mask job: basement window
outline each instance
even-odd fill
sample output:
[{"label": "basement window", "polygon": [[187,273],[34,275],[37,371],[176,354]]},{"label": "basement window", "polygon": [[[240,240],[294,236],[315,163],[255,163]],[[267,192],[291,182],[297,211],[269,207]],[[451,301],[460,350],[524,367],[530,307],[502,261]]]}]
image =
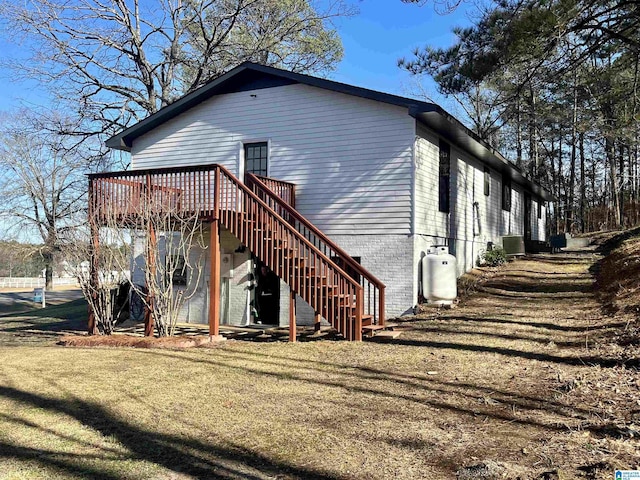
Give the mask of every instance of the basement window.
[{"label": "basement window", "polygon": [[511,189],[511,179],[503,175],[502,182],[502,209],[506,211],[511,211],[511,196],[512,198]]},{"label": "basement window", "polygon": [[185,257],[182,255],[172,255],[167,257],[167,263],[166,267],[167,271],[171,276],[171,281],[173,286],[187,286],[187,273]]},{"label": "basement window", "polygon": [[446,142],[440,139],[439,144],[439,211],[441,212],[450,213],[450,208],[450,145]]}]

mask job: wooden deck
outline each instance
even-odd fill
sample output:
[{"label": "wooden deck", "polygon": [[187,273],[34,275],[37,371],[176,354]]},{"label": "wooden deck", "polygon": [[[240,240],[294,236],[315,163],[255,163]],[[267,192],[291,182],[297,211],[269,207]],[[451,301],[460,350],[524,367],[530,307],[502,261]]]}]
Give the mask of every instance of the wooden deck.
[{"label": "wooden deck", "polygon": [[[291,290],[288,340],[296,341],[295,296],[299,296],[314,309],[317,325],[323,317],[347,340],[362,340],[363,332],[371,333],[384,325],[384,285],[295,210],[295,186],[289,183],[247,175],[252,190],[221,165],[202,165],[190,167],[129,171],[90,175],[89,202],[89,221],[92,231],[92,244],[95,252],[99,251],[97,230],[102,226],[136,227],[147,231],[149,238],[155,238],[155,232],[167,229],[166,216],[176,220],[189,216],[211,224],[211,263],[210,298],[220,298],[220,250],[219,227],[225,227],[260,261],[289,285]],[[209,332],[211,336],[219,335],[219,301],[210,301]],[[150,307],[147,311],[146,335],[152,335],[154,313]],[[91,263],[92,277],[97,282],[97,256],[93,254]],[[161,216],[164,222],[159,229],[153,222]],[[95,325],[89,326],[90,333],[95,333]]]}]

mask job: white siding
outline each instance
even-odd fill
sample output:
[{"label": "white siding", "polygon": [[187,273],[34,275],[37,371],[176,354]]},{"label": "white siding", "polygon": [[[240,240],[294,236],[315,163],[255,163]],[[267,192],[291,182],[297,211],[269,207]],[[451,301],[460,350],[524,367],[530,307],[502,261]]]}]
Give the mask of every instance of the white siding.
[{"label": "white siding", "polygon": [[[511,211],[502,210],[502,175],[490,168],[490,182],[489,195],[484,195],[484,173],[485,165],[451,144],[450,210],[450,214],[438,212],[438,169],[439,157],[438,136],[418,122],[415,146],[415,234],[421,238],[416,238],[416,249],[414,253],[414,278],[417,278],[419,258],[429,242],[449,244],[451,253],[457,257],[459,275],[472,268],[481,252],[486,249],[488,241],[501,246],[501,237],[509,234],[524,235],[524,191],[522,186],[512,183],[511,196]],[[537,219],[537,203],[532,202],[532,239],[544,239],[544,213],[542,219]],[[418,289],[414,285],[414,294]]]},{"label": "white siding", "polygon": [[296,183],[296,205],[299,211],[328,234],[409,234],[411,227],[411,212],[412,152],[415,128],[414,120],[404,108],[303,85],[291,85],[216,96],[163,124],[135,141],[132,149],[132,168],[136,169],[219,163],[237,174],[243,152],[242,143],[261,141],[269,142],[269,176]]},{"label": "white siding", "polygon": [[[429,242],[449,245],[451,253],[457,257],[459,274],[473,267],[480,251],[486,247],[487,242],[499,242],[503,227],[500,199],[501,199],[500,178],[494,171],[491,175],[490,196],[484,196],[484,165],[451,144],[450,197],[450,213],[438,212],[438,169],[439,157],[438,136],[418,122],[416,144],[416,184],[415,203],[416,215],[415,232],[417,236],[414,257],[414,279],[418,276],[420,256],[425,252]],[[414,293],[418,289],[414,285]]]},{"label": "white siding", "polygon": [[439,211],[438,183],[439,173],[439,160],[438,137],[418,122],[415,149],[415,233],[441,237],[446,238],[450,237],[449,215]]},{"label": "white siding", "polygon": [[501,235],[524,235],[524,193],[522,187],[512,182],[511,199],[511,210],[509,211],[502,210],[503,222],[503,227],[501,230]]}]

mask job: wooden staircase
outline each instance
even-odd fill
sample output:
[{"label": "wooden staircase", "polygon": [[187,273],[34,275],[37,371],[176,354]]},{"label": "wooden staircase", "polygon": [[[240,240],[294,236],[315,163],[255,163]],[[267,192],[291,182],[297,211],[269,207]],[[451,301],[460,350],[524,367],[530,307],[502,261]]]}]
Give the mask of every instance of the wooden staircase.
[{"label": "wooden staircase", "polygon": [[101,215],[116,213],[123,223],[135,223],[136,207],[152,195],[159,198],[158,205],[165,203],[185,214],[197,213],[203,222],[217,220],[235,236],[264,264],[288,284],[291,290],[311,306],[317,316],[325,319],[348,340],[362,340],[363,334],[370,335],[384,329],[384,285],[324,235],[292,207],[295,194],[286,194],[287,186],[278,192],[279,181],[247,176],[253,190],[241,182],[225,168],[219,165],[202,166],[107,173],[90,175],[89,202],[90,217],[102,223]]},{"label": "wooden staircase", "polygon": [[[257,177],[248,174],[248,180],[254,190],[242,183],[222,166],[220,170],[220,196],[219,217],[222,224],[228,229],[262,262],[289,285],[292,290],[311,306],[315,313],[325,319],[348,340],[362,340],[363,331],[369,331],[373,328],[383,327],[384,285],[331,242],[322,240],[316,233],[320,231]],[[373,297],[366,293],[360,282],[370,278],[376,282],[376,298],[383,301],[373,305]],[[360,281],[345,271],[344,266],[354,264],[359,273]],[[333,256],[337,251],[341,254]]]},{"label": "wooden staircase", "polygon": [[362,325],[363,332],[371,337],[375,332],[385,330],[385,319],[384,315],[385,301],[385,285],[378,279],[350,256],[307,219],[295,209],[295,185],[280,181],[271,178],[248,174],[245,180],[246,185],[272,210],[283,218],[318,250],[341,270],[346,273],[362,287],[363,302]]}]

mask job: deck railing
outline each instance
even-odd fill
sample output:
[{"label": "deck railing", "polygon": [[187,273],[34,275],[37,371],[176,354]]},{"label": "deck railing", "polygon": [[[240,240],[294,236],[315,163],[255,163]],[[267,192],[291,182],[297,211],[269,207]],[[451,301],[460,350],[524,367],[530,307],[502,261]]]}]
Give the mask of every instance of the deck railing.
[{"label": "deck railing", "polygon": [[115,221],[121,224],[134,223],[143,209],[152,208],[160,210],[168,210],[176,214],[197,214],[204,220],[215,218],[216,212],[216,201],[213,188],[216,174],[215,165],[138,170],[93,174],[89,175],[90,189],[90,208],[98,222],[102,224],[107,221]]},{"label": "deck railing", "polygon": [[293,208],[296,208],[295,199],[296,189],[296,185],[292,183],[268,177],[252,174],[247,174],[259,179],[263,183],[283,201]]},{"label": "deck railing", "polygon": [[372,316],[375,324],[384,325],[385,319],[385,285],[370,272],[356,261],[307,219],[283,200],[279,194],[270,188],[269,183],[263,181],[262,177],[247,174],[247,183],[253,190],[269,207],[283,217],[315,247],[339,266],[363,287],[365,314]]}]

